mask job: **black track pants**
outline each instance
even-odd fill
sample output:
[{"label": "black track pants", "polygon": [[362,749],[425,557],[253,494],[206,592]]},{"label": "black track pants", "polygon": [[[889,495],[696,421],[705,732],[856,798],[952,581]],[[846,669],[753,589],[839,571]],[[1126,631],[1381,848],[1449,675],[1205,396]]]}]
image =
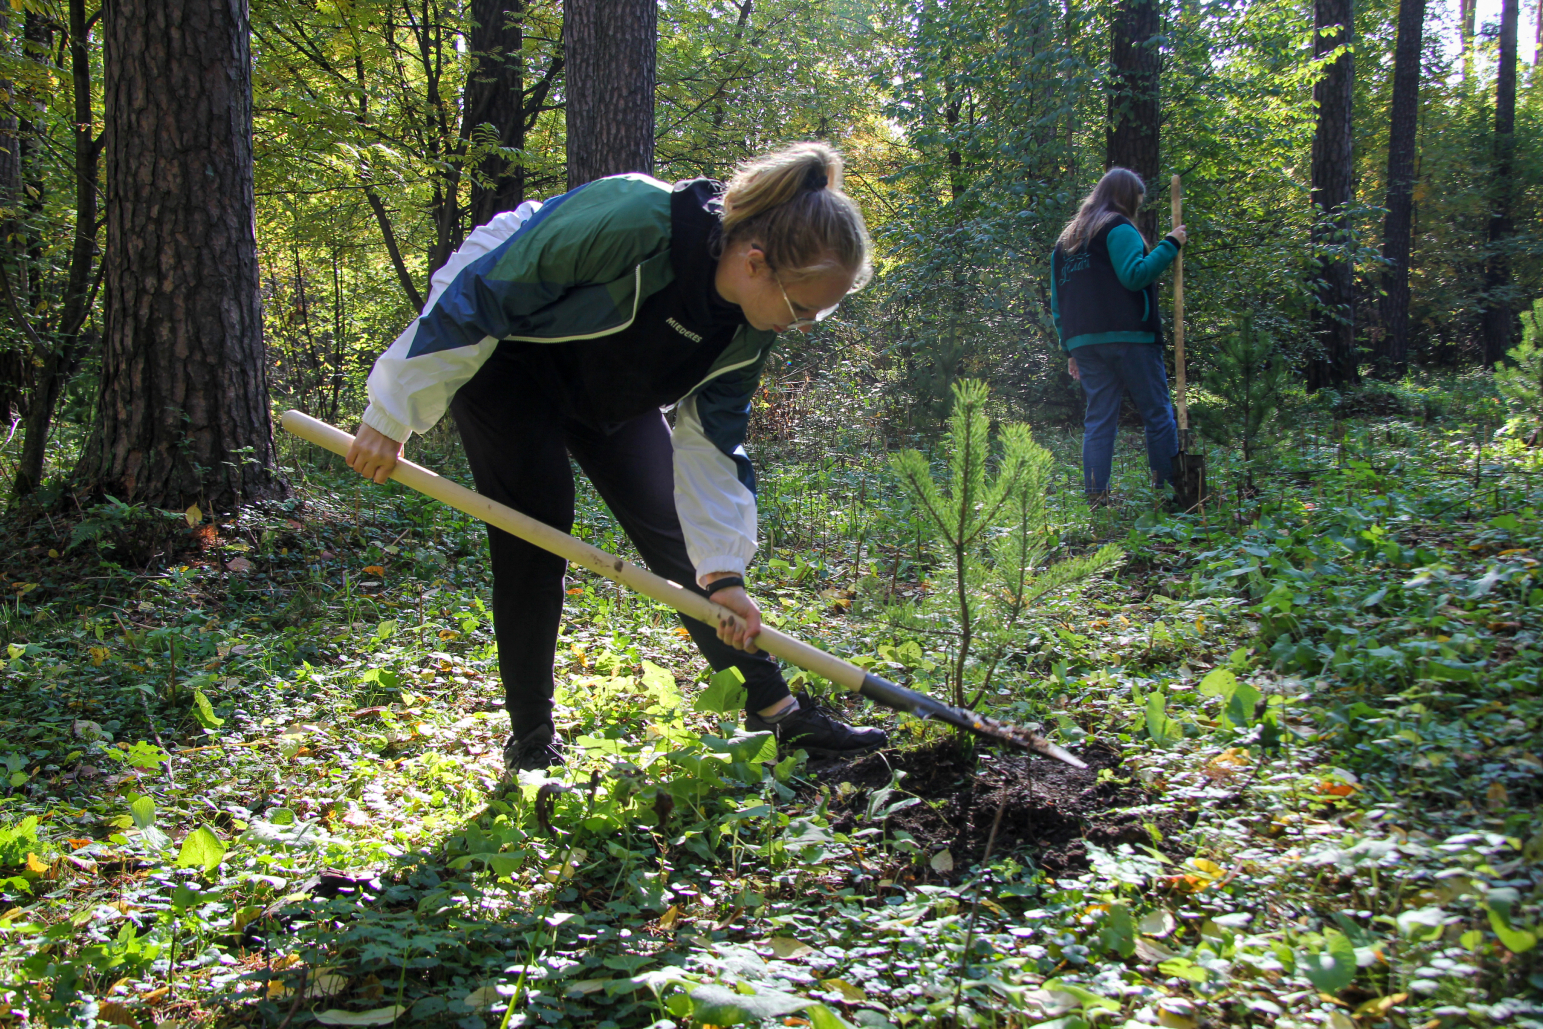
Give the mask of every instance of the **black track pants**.
[{"label": "black track pants", "polygon": [[[547,392],[532,381],[505,347],[495,354],[455,396],[450,406],[479,492],[563,531],[572,531],[575,495],[569,454],[587,475],[652,572],[700,593],[674,505],[671,432],[661,413],[653,411],[603,432],[562,416]],[[565,560],[490,526],[494,626],[511,727],[517,738],[551,718],[554,652],[565,594]],[[751,712],[775,704],[789,692],[774,660],[764,653],[749,654],[724,644],[707,624],[682,616],[681,621],[714,671],[734,666],[744,673]]]}]

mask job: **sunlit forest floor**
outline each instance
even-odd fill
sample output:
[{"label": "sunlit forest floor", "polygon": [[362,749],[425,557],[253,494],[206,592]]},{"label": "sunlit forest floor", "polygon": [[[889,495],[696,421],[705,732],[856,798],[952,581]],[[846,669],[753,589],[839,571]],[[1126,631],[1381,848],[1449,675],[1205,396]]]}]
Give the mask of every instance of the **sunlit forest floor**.
[{"label": "sunlit forest floor", "polygon": [[[567,767],[499,788],[506,725],[495,667],[482,527],[399,487],[363,487],[322,454],[291,450],[293,499],[219,523],[104,504],[79,519],[12,522],[5,545],[0,950],[6,1024],[598,1026],[776,1025],[1333,1026],[1543,1025],[1536,943],[1540,870],[1540,462],[1517,434],[1497,438],[1455,418],[1303,420],[1250,482],[1231,451],[1211,450],[1214,503],[1191,515],[1154,511],[1136,432],[1121,432],[1118,505],[1090,513],[1078,498],[1076,435],[1040,433],[1059,461],[1051,503],[1067,553],[1119,542],[1127,559],[1075,602],[1044,603],[984,705],[998,716],[1036,723],[1088,762],[1087,772],[986,747],[803,682],[856,721],[888,727],[896,747],[849,765],[811,763],[744,734],[669,610],[574,572],[556,670]],[[916,688],[943,691],[940,641],[896,631],[885,612],[934,588],[938,557],[910,528],[877,454],[761,459],[766,536],[753,591],[780,627]],[[628,550],[594,495],[583,492],[577,532],[599,546]],[[415,459],[458,474],[453,445],[432,437]]]}]

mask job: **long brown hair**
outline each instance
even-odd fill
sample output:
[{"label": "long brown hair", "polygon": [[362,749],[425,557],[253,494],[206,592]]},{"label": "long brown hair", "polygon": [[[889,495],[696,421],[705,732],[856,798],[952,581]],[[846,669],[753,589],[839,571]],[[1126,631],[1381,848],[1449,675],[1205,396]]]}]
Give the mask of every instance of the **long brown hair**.
[{"label": "long brown hair", "polygon": [[843,160],[835,149],[822,143],[800,142],[739,165],[723,197],[723,249],[748,240],[760,247],[772,269],[791,280],[804,279],[837,268],[854,273],[854,290],[870,279],[869,238],[860,208],[842,190]]},{"label": "long brown hair", "polygon": [[1084,198],[1076,215],[1064,228],[1058,239],[1058,244],[1067,254],[1079,251],[1098,235],[1112,219],[1122,216],[1133,220],[1145,192],[1144,182],[1137,173],[1122,167],[1113,167],[1107,171],[1090,193]]}]

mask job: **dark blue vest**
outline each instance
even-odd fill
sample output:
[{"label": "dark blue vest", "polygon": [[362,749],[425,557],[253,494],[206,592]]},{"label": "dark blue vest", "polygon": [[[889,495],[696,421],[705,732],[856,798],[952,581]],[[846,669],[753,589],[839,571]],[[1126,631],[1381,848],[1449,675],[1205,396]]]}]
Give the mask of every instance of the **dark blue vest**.
[{"label": "dark blue vest", "polygon": [[1151,333],[1155,343],[1163,342],[1156,283],[1138,291],[1125,288],[1116,275],[1107,245],[1108,234],[1115,226],[1134,223],[1122,216],[1115,216],[1079,251],[1067,254],[1059,243],[1055,246],[1052,263],[1063,341],[1069,341],[1077,337],[1107,333]]}]

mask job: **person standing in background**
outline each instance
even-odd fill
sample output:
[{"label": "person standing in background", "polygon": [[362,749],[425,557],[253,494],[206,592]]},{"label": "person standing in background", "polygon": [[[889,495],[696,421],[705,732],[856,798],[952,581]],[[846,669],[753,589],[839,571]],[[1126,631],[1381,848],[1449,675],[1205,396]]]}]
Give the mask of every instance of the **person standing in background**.
[{"label": "person standing in background", "polygon": [[1185,227],[1180,225],[1150,250],[1133,220],[1146,193],[1143,179],[1133,171],[1115,166],[1104,175],[1063,230],[1053,250],[1051,262],[1051,308],[1061,345],[1068,356],[1067,372],[1082,384],[1086,397],[1083,455],[1084,487],[1090,502],[1107,503],[1115,437],[1122,397],[1129,390],[1144,423],[1149,463],[1157,489],[1171,482],[1173,457],[1178,453],[1177,427],[1168,393],[1156,282],[1187,240]]}]

